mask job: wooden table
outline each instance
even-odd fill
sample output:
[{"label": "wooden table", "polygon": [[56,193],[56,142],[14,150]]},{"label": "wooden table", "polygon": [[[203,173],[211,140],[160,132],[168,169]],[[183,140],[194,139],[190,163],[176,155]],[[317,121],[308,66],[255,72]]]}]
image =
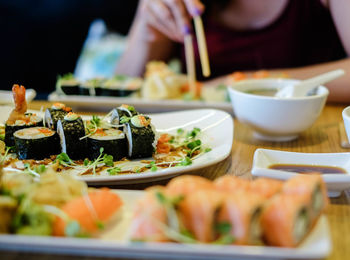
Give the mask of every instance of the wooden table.
[{"label": "wooden table", "polygon": [[[212,179],[225,174],[231,174],[239,176],[243,178],[253,178],[250,172],[252,163],[254,151],[258,148],[264,148],[300,152],[330,152],[334,153],[339,152],[347,152],[350,150],[344,149],[340,146],[339,125],[342,120],[341,112],[346,105],[327,105],[322,113],[320,117],[312,127],[301,135],[297,140],[283,143],[262,142],[253,139],[251,131],[246,126],[235,120],[235,126],[234,139],[232,151],[229,157],[216,165],[192,173]],[[350,259],[350,218],[350,200],[350,191],[349,194],[344,193],[338,198],[332,199],[328,214],[328,218],[331,230],[333,246],[333,250],[331,254],[327,259],[341,260]],[[0,252],[1,260],[10,259],[16,260],[23,259],[60,259],[61,256],[50,255],[46,254],[35,254],[12,252]],[[41,106],[48,107],[50,103],[42,101],[36,101],[30,104],[30,108],[39,110]],[[154,183],[147,184],[137,184],[118,187],[114,188],[142,189]],[[65,256],[66,259],[97,259],[93,257]],[[165,181],[155,183],[158,184],[165,184]]]}]

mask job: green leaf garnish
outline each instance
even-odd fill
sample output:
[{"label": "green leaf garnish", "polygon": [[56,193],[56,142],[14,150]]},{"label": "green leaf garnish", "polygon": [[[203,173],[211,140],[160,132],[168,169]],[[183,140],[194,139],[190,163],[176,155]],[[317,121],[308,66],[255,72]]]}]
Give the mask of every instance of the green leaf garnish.
[{"label": "green leaf garnish", "polygon": [[72,161],[66,153],[61,153],[58,155],[57,156],[55,161],[58,160],[60,164],[68,164],[72,163]]},{"label": "green leaf garnish", "polygon": [[85,158],[87,159],[84,159],[83,165],[86,166],[88,166],[90,162],[89,159]]},{"label": "green leaf garnish", "polygon": [[214,225],[214,228],[217,233],[221,235],[228,234],[231,230],[232,227],[230,223],[228,222],[219,222]]},{"label": "green leaf garnish", "polygon": [[192,150],[193,149],[201,145],[201,140],[197,139],[198,140],[195,140],[187,144],[187,147]]},{"label": "green leaf garnish", "polygon": [[108,155],[106,153],[103,157],[103,163],[107,166],[112,167],[114,166],[113,157],[112,155]]},{"label": "green leaf garnish", "polygon": [[192,131],[187,134],[187,137],[191,138],[195,138],[200,132],[201,131],[200,128],[196,128],[196,126]]},{"label": "green leaf garnish", "polygon": [[120,173],[121,172],[121,168],[119,167],[115,167],[113,168],[107,170],[107,171],[109,175],[116,175]]},{"label": "green leaf garnish", "polygon": [[213,149],[209,148],[207,148],[203,151],[206,153],[211,151]]},{"label": "green leaf garnish", "polygon": [[120,123],[123,124],[128,122],[132,119],[131,118],[126,116],[122,116],[120,119]]},{"label": "green leaf garnish", "polygon": [[184,130],[182,128],[178,128],[180,129],[177,129],[177,134],[179,134],[180,135],[184,133]]},{"label": "green leaf garnish", "polygon": [[94,115],[92,117],[91,123],[95,124],[97,127],[100,125],[101,119],[97,117],[99,116]]},{"label": "green leaf garnish", "polygon": [[179,166],[187,166],[192,164],[192,161],[187,155],[181,162],[176,165]]},{"label": "green leaf garnish", "polygon": [[97,226],[99,230],[103,230],[105,227],[104,223],[101,221],[97,221],[96,223],[96,227]]}]

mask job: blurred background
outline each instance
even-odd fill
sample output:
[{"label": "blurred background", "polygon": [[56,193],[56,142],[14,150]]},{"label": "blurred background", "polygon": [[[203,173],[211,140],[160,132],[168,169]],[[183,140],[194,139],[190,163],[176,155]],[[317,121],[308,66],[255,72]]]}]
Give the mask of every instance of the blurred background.
[{"label": "blurred background", "polygon": [[[89,72],[91,60],[95,63],[104,64],[109,67],[103,68],[104,73],[111,73],[115,65],[116,58],[122,53],[125,40],[123,36],[127,34],[137,7],[138,0],[26,0],[0,0],[0,35],[1,63],[0,89],[9,91],[14,83],[22,84],[28,88],[34,88],[38,93],[37,98],[44,98],[55,89],[56,76],[75,71],[82,77]],[[94,52],[100,49],[106,50],[104,54],[99,56],[100,61],[94,57]]]}]

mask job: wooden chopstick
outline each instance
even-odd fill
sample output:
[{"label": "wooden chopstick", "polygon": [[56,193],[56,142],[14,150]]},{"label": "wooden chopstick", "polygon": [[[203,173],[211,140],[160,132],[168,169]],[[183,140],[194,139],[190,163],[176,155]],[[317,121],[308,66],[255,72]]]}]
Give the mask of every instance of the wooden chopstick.
[{"label": "wooden chopstick", "polygon": [[346,133],[344,123],[342,122],[339,123],[339,127],[340,141],[341,147],[346,148],[350,148],[350,144]]},{"label": "wooden chopstick", "polygon": [[187,70],[187,76],[188,84],[190,89],[190,93],[191,93],[193,97],[196,97],[196,79],[195,64],[193,46],[192,38],[191,34],[187,34],[184,39],[185,53],[186,64]]},{"label": "wooden chopstick", "polygon": [[205,36],[204,32],[203,23],[201,18],[199,15],[194,17],[194,23],[197,40],[198,44],[200,59],[202,68],[202,72],[203,76],[208,77],[209,77],[211,73],[209,63],[207,48]]}]

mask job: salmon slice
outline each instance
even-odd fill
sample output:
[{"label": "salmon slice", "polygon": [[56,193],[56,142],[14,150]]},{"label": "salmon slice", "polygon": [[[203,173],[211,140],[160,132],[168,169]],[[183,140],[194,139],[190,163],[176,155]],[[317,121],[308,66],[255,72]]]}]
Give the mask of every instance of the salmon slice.
[{"label": "salmon slice", "polygon": [[[123,203],[119,196],[111,191],[107,188],[102,188],[89,193],[85,196],[79,197],[68,202],[61,208],[64,213],[69,217],[69,220],[77,220],[84,232],[87,232],[88,234],[92,234],[98,231],[102,224],[104,224],[109,221],[122,205]],[[53,234],[57,236],[64,236],[67,223],[68,222],[59,217],[57,217],[54,224],[53,229]]]},{"label": "salmon slice", "polygon": [[142,199],[138,201],[135,208],[133,217],[132,222],[130,228],[130,239],[138,241],[143,241],[164,242],[169,240],[161,227],[162,224],[167,225],[168,220],[166,210],[164,206],[157,197],[157,193],[161,193],[166,195],[165,187],[160,186],[156,186],[146,189],[146,193]]},{"label": "salmon slice", "polygon": [[222,204],[224,198],[224,194],[214,190],[202,190],[198,191],[192,191],[192,194],[187,195],[184,200],[180,205],[179,208],[182,222],[185,228],[193,234],[196,240],[205,243],[211,242],[216,239],[216,233],[214,227],[216,220],[216,215]]},{"label": "salmon slice", "polygon": [[263,197],[266,199],[268,199],[277,194],[281,191],[284,183],[282,181],[266,178],[257,178],[250,183],[250,191],[253,193]]},{"label": "salmon slice", "polygon": [[214,183],[215,188],[220,191],[227,192],[245,191],[249,189],[250,181],[248,180],[243,179],[236,176],[230,175],[225,175],[215,180]]},{"label": "salmon slice", "polygon": [[310,214],[307,202],[301,196],[297,196],[285,194],[281,194],[272,198],[267,204],[261,216],[261,226],[263,230],[263,237],[268,244],[273,246],[290,247],[296,247],[302,240],[310,230],[311,224]]},{"label": "salmon slice", "polygon": [[297,196],[301,196],[309,203],[311,211],[313,222],[315,222],[320,215],[325,212],[329,204],[329,200],[326,186],[321,175],[316,173],[314,174],[307,173],[309,174],[300,174],[290,179],[284,184],[283,189],[283,193],[292,195]]},{"label": "salmon slice", "polygon": [[236,192],[226,196],[223,202],[217,218],[218,223],[229,223],[231,227],[230,233],[234,239],[234,244],[247,245],[258,244],[261,240],[261,235],[260,218],[264,204],[264,198],[258,195],[250,193],[244,192]]},{"label": "salmon slice", "polygon": [[213,183],[209,180],[203,177],[191,175],[182,175],[184,176],[180,176],[173,179],[167,184],[166,188],[169,194],[176,195],[187,195],[192,193],[195,191],[206,189],[214,189],[214,187]]}]

